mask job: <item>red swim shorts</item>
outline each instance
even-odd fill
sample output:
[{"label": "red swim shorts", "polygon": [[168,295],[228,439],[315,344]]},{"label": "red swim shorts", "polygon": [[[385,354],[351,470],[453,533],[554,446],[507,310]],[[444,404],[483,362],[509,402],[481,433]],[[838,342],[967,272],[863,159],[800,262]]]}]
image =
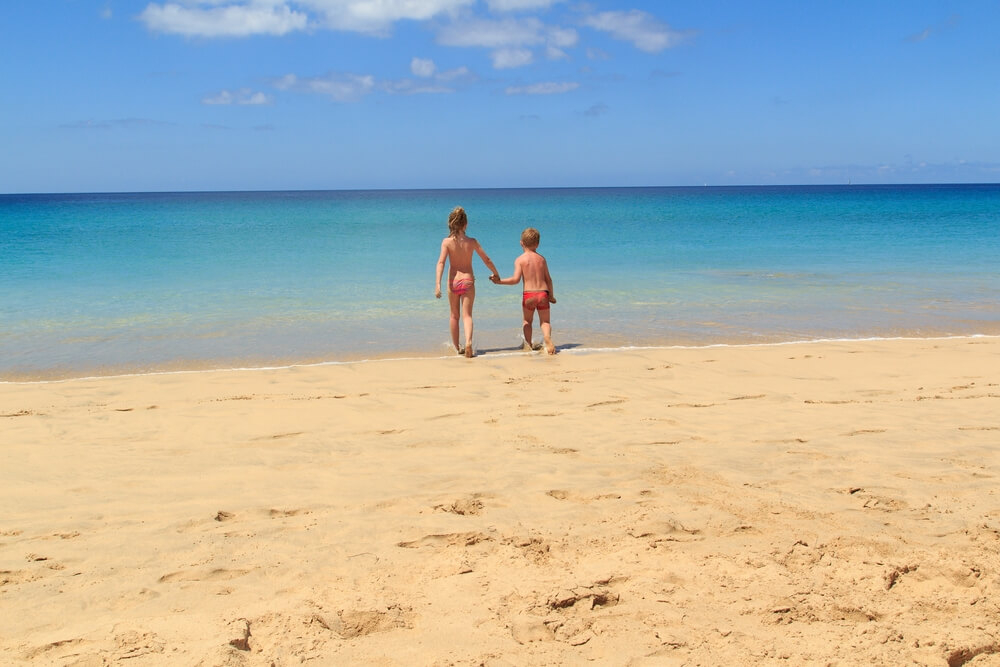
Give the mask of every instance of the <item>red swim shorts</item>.
[{"label": "red swim shorts", "polygon": [[540,291],[526,291],[523,293],[522,306],[527,309],[532,310],[548,310],[550,307],[548,290],[542,290]]}]

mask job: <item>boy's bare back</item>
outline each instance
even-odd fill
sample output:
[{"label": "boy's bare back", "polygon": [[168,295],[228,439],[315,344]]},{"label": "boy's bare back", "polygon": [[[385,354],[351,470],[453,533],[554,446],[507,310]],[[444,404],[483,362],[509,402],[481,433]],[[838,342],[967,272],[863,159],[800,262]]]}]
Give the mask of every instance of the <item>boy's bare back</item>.
[{"label": "boy's bare back", "polygon": [[552,282],[545,258],[534,250],[526,249],[515,261],[515,274],[518,278],[523,279],[523,290],[528,291],[552,291]]}]

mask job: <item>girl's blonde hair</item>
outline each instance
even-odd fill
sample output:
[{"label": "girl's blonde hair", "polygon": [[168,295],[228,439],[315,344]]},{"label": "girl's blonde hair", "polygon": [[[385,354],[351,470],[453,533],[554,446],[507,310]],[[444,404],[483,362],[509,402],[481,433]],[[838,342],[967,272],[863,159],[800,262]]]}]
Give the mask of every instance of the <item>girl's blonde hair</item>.
[{"label": "girl's blonde hair", "polygon": [[449,235],[453,237],[457,235],[460,232],[464,231],[468,223],[467,214],[461,206],[456,206],[451,212],[448,219]]}]

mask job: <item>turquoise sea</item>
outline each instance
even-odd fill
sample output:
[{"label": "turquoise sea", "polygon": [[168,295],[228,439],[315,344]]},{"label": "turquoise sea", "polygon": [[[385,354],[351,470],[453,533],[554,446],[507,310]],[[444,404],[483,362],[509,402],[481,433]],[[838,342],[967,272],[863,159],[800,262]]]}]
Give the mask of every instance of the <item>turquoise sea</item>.
[{"label": "turquoise sea", "polygon": [[[0,195],[0,379],[13,380],[195,368],[223,368],[450,354],[446,301],[433,298],[435,266],[449,211],[460,204],[469,212],[469,234],[478,238],[505,276],[510,274],[523,227],[541,230],[540,252],[548,258],[558,299],[552,311],[554,338],[564,352],[610,347],[797,341],[809,339],[1000,334],[1000,185],[915,185],[911,186],[670,187],[653,188]],[[520,334],[519,288],[492,286],[485,268],[477,264],[476,346],[483,355],[515,352]]]}]

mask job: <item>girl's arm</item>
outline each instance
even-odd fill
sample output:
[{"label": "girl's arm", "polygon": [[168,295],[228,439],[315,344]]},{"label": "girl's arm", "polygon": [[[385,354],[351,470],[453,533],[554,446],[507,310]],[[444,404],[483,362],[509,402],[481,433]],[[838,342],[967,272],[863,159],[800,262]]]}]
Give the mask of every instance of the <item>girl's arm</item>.
[{"label": "girl's arm", "polygon": [[495,277],[500,276],[495,266],[491,260],[485,252],[481,245],[477,242],[476,247],[476,251],[479,255],[484,263],[491,272],[491,280]]},{"label": "girl's arm", "polygon": [[441,295],[441,282],[445,263],[448,253],[447,238],[442,242],[441,251],[436,268],[435,297],[440,299]]}]

